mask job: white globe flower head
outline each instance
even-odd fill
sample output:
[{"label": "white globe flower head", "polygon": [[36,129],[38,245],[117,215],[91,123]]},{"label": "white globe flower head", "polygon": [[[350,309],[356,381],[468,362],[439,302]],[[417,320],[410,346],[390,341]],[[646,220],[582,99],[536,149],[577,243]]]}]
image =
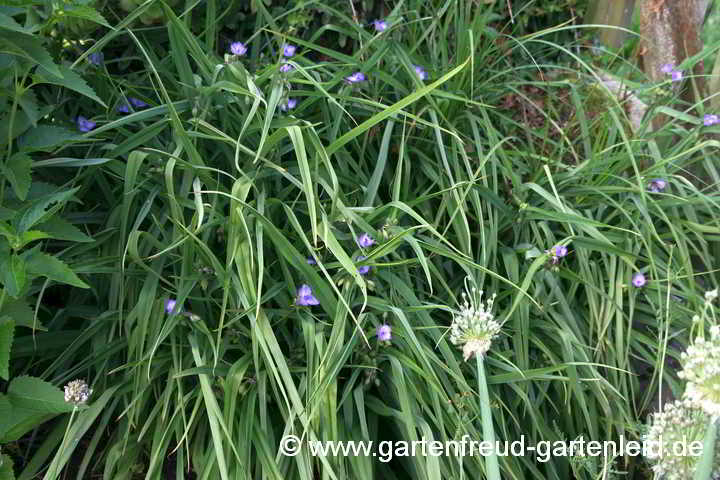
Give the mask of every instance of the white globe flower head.
[{"label": "white globe flower head", "polygon": [[70,382],[65,386],[64,395],[65,402],[71,403],[75,405],[82,405],[86,403],[90,397],[93,391],[84,380],[77,379]]},{"label": "white globe flower head", "polygon": [[[674,446],[680,443],[688,445],[695,441],[703,441],[710,417],[700,408],[686,400],[679,400],[665,404],[662,412],[655,413],[652,418],[652,423],[643,440],[649,447],[646,453],[656,477],[665,480],[685,480],[693,478],[694,472],[701,457],[687,454],[680,454]],[[713,479],[720,473],[720,443],[717,442],[713,462]]]},{"label": "white globe flower head", "polygon": [[719,291],[716,287],[716,289],[705,292],[705,299],[706,303],[711,303],[716,299],[717,299],[719,295]]},{"label": "white globe flower head", "polygon": [[693,344],[689,346],[687,350],[680,355],[683,368],[677,375],[687,381],[684,398],[701,409],[712,418],[717,420],[720,416],[720,326],[711,326],[709,339],[697,338]]},{"label": "white globe flower head", "polygon": [[459,311],[455,312],[450,333],[450,341],[455,345],[463,347],[463,355],[465,362],[474,355],[481,357],[487,353],[494,339],[502,327],[495,319],[491,311],[496,295],[489,298],[486,302],[481,301],[484,292],[471,288],[468,293],[463,293],[463,302]]}]

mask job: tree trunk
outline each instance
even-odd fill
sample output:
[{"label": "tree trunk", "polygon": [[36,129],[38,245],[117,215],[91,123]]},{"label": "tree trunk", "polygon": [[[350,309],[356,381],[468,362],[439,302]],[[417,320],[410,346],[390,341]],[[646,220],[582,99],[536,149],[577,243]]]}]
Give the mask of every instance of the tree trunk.
[{"label": "tree trunk", "polygon": [[[631,28],[633,12],[635,8],[636,0],[596,0],[592,5],[588,17],[589,21],[585,23],[600,25],[605,25],[627,29]],[[603,44],[612,48],[621,48],[630,34],[616,28],[602,28],[598,34],[598,40]]]},{"label": "tree trunk", "polygon": [[[700,52],[702,48],[702,42],[700,34],[702,29],[702,17],[707,6],[707,0],[641,0],[640,9],[640,32],[643,39],[643,46],[641,50],[643,57],[643,67],[646,74],[652,81],[656,82],[669,79],[667,74],[662,72],[662,65],[671,64],[674,68],[688,58]],[[705,83],[702,77],[704,73],[703,62],[698,62],[692,71],[684,71],[685,78],[691,74],[695,76],[692,80],[700,98],[704,98]],[[685,88],[683,99],[694,103],[695,99],[693,88]]]}]

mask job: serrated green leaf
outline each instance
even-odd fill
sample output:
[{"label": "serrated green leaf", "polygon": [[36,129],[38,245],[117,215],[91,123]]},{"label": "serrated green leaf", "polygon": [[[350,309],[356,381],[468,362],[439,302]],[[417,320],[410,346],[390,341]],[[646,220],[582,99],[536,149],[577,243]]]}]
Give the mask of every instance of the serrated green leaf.
[{"label": "serrated green leaf", "polygon": [[58,85],[75,91],[85,96],[94,100],[107,109],[107,105],[97,96],[95,92],[85,81],[80,75],[66,66],[62,65],[59,68],[61,75],[56,75],[46,71],[45,72],[39,71],[34,77],[35,83],[44,83]]},{"label": "serrated green leaf", "polygon": [[6,380],[9,380],[9,370],[10,354],[14,333],[15,324],[12,318],[8,316],[2,316],[0,319],[0,376]]},{"label": "serrated green leaf", "polygon": [[6,165],[2,169],[7,179],[12,186],[17,197],[21,200],[25,200],[31,184],[31,177],[32,159],[27,155],[23,153],[15,153],[9,160]]},{"label": "serrated green leaf", "polygon": [[0,28],[3,28],[12,31],[29,34],[32,33],[32,30],[27,29],[15,21],[12,17],[0,12]]},{"label": "serrated green leaf", "polygon": [[19,245],[17,249],[21,249],[28,244],[34,241],[49,238],[49,235],[44,232],[36,230],[31,230],[23,233],[19,240]]},{"label": "serrated green leaf", "polygon": [[25,210],[18,220],[16,227],[19,234],[23,233],[38,223],[45,222],[62,207],[64,203],[78,191],[79,187],[73,188],[75,189],[58,192],[45,196],[33,201]]},{"label": "serrated green leaf", "polygon": [[89,236],[76,227],[62,218],[57,216],[51,218],[47,221],[34,227],[38,230],[47,233],[49,237],[61,240],[86,243],[95,241]]},{"label": "serrated green leaf", "polygon": [[18,139],[18,144],[21,149],[26,150],[50,150],[60,145],[65,142],[74,140],[81,137],[78,133],[62,127],[46,125],[39,125],[29,130]]},{"label": "serrated green leaf", "polygon": [[57,387],[39,378],[28,376],[21,376],[13,379],[10,384],[8,390],[7,395],[13,407],[20,406],[28,410],[44,413],[58,414],[72,411],[74,406],[64,400],[64,392]]},{"label": "serrated green leaf", "polygon": [[26,265],[20,256],[13,254],[0,259],[0,281],[3,285],[7,293],[11,296],[17,298],[25,286],[27,279]]},{"label": "serrated green leaf", "polygon": [[6,454],[2,454],[0,457],[0,479],[5,480],[15,480],[16,478],[14,472],[14,466],[12,458]]},{"label": "serrated green leaf", "polygon": [[36,126],[41,117],[37,102],[37,99],[34,93],[31,89],[24,89],[17,95],[16,99],[18,103],[30,120],[33,126]]},{"label": "serrated green leaf", "polygon": [[11,32],[0,30],[0,51],[6,52],[20,56],[32,61],[43,67],[46,71],[56,76],[62,77],[63,74],[53,60],[38,38],[28,34],[17,32]]},{"label": "serrated green leaf", "polygon": [[27,304],[24,299],[18,299],[16,300],[6,300],[0,310],[0,316],[8,316],[12,318],[16,327],[26,327],[41,331],[48,331],[39,321],[35,320],[34,312]]},{"label": "serrated green leaf", "polygon": [[0,443],[7,443],[16,441],[28,432],[57,415],[53,414],[44,413],[19,407],[10,403],[11,407],[10,416],[0,419],[0,432],[2,432],[0,439]]},{"label": "serrated green leaf", "polygon": [[66,16],[84,19],[94,22],[107,27],[112,28],[110,24],[106,20],[98,11],[93,8],[86,6],[76,6],[72,7],[67,7],[63,12],[64,16]]},{"label": "serrated green leaf", "polygon": [[26,263],[26,268],[28,273],[35,276],[43,276],[60,283],[67,284],[82,288],[91,288],[86,284],[72,271],[69,266],[57,258],[39,251],[35,250],[23,257]]}]

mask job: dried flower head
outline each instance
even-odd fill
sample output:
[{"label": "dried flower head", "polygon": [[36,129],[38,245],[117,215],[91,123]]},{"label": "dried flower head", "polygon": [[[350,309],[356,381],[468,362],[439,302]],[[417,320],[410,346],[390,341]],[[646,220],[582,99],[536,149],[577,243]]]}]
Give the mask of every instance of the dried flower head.
[{"label": "dried flower head", "polygon": [[92,391],[84,380],[77,379],[70,382],[64,387],[64,396],[65,402],[71,403],[77,405],[81,405],[86,403],[91,395]]},{"label": "dried flower head", "polygon": [[702,409],[708,415],[715,419],[720,418],[720,326],[714,325],[710,330],[710,339],[706,340],[701,336],[681,354],[682,371],[678,372],[678,377],[686,380],[685,399]]},{"label": "dried flower head", "polygon": [[[702,442],[710,419],[705,412],[688,402],[680,400],[665,404],[662,412],[655,413],[652,418],[652,423],[643,440],[648,447],[646,451],[646,457],[652,465],[652,469],[656,477],[665,480],[686,480],[692,478],[700,457],[691,455],[687,451],[680,455],[678,445],[683,444],[687,446],[696,441]],[[712,479],[720,473],[720,442],[716,447]]]},{"label": "dried flower head", "polygon": [[495,320],[491,311],[496,295],[491,296],[486,302],[482,302],[483,291],[479,291],[474,287],[468,290],[466,281],[466,290],[463,294],[463,302],[459,311],[454,313],[450,334],[450,340],[454,345],[462,346],[464,360],[467,361],[472,355],[484,356],[489,349],[494,338],[500,331],[501,325]]}]

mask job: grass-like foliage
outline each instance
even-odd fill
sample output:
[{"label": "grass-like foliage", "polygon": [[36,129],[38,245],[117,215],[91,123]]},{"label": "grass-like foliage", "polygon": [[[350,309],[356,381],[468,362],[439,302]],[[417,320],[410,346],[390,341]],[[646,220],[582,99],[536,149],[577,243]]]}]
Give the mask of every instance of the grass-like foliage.
[{"label": "grass-like foliage", "polygon": [[[417,0],[394,1],[149,2],[20,3],[0,8],[0,235],[0,372],[7,383],[0,398],[0,442],[4,442],[1,471],[16,478],[193,479],[539,479],[654,478],[642,456],[579,456],[427,455],[385,451],[372,455],[312,455],[308,443],[316,440],[415,441],[547,441],[643,439],[648,415],[683,393],[679,357],[694,337],[714,325],[705,292],[718,286],[716,259],[720,254],[718,127],[704,125],[702,105],[685,105],[678,99],[691,80],[651,84],[628,62],[616,57],[607,70],[576,40],[584,29],[568,24],[537,31],[533,19],[511,22],[504,2]],[[610,71],[621,72],[648,109],[640,124],[631,122],[626,98],[608,87]],[[281,454],[280,442],[287,434],[299,437],[303,447],[295,457]],[[75,378],[87,381],[67,389],[64,403],[59,389]]]}]

